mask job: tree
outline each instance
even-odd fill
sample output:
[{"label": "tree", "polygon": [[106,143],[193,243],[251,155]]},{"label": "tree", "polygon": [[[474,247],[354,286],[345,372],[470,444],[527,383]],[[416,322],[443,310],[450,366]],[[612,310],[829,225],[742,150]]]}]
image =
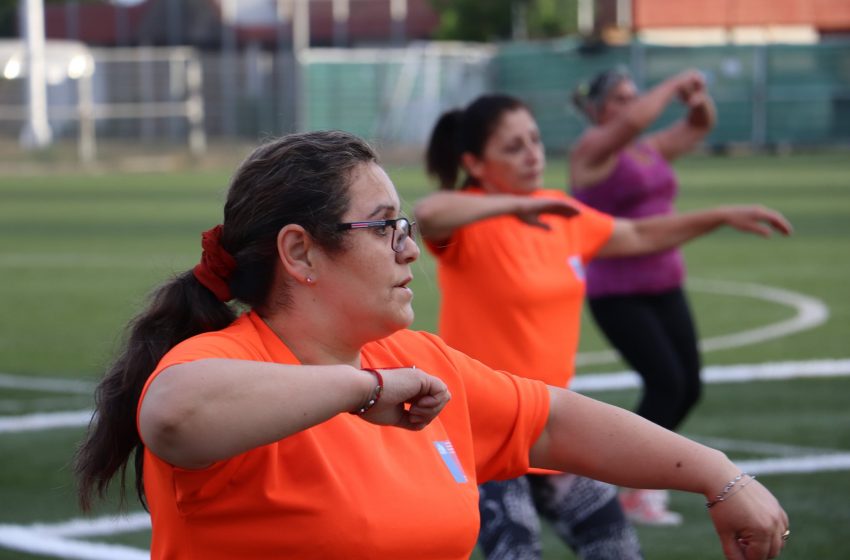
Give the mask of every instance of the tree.
[{"label": "tree", "polygon": [[577,32],[576,14],[578,0],[430,0],[440,17],[440,22],[435,38],[447,40],[482,41],[507,40],[517,35],[516,23],[522,22],[525,28],[524,35],[530,38],[544,38],[557,37]]},{"label": "tree", "polygon": [[437,39],[472,41],[490,41],[510,38],[512,29],[512,0],[431,0],[434,7],[440,16],[440,23],[436,33]]}]

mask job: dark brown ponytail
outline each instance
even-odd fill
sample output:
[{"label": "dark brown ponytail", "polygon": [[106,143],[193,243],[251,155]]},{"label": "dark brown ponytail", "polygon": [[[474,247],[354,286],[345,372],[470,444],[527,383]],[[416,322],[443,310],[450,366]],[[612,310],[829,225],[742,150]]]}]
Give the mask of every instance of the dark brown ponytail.
[{"label": "dark brown ponytail", "polygon": [[[136,493],[145,506],[142,471],[143,447],[136,425],[136,412],[143,387],[163,356],[178,343],[200,333],[223,329],[236,318],[235,305],[251,307],[261,313],[269,306],[286,304],[285,287],[273,287],[277,234],[287,223],[301,224],[326,251],[344,251],[344,237],[336,227],[349,205],[348,188],[354,170],[360,165],[376,161],[376,154],[363,140],[338,130],[289,135],[258,147],[238,169],[230,185],[221,228],[214,228],[221,252],[234,260],[236,265],[217,272],[225,286],[217,283],[206,288],[190,270],[161,285],[152,295],[148,307],[129,323],[125,346],[96,388],[94,413],[86,437],[76,452],[74,468],[78,481],[78,496],[81,509],[90,511],[94,497],[104,497],[113,478],[120,473],[121,499],[125,498],[127,463],[132,453],[134,457]],[[229,304],[219,300],[231,297],[239,303]]]},{"label": "dark brown ponytail", "polygon": [[[486,143],[497,127],[505,113],[519,109],[530,110],[522,101],[510,96],[497,94],[479,96],[465,109],[456,109],[445,112],[438,120],[432,131],[425,156],[426,168],[429,175],[437,178],[441,190],[455,190],[458,186],[458,178],[462,168],[461,158],[464,153],[470,153],[478,157],[482,155]],[[474,184],[474,180],[466,175],[460,188]]]}]

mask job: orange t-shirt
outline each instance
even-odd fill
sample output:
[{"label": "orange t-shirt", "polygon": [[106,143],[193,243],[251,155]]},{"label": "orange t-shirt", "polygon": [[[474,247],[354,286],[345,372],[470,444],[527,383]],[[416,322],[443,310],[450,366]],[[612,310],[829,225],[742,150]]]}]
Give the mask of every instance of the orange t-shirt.
[{"label": "orange t-shirt", "polygon": [[[548,416],[548,393],[544,384],[493,370],[454,350],[434,335],[404,330],[366,346],[361,353],[363,367],[387,368],[416,366],[445,380],[453,398],[435,421],[420,432],[373,425],[347,412],[299,433],[197,471],[172,466],[145,448],[144,484],[153,524],[152,558],[235,559],[308,558],[393,558],[442,560],[468,558],[475,546],[479,525],[477,484],[488,480],[518,476],[528,469],[528,451],[541,433]],[[225,330],[198,335],[178,345],[165,356],[150,379],[170,365],[211,357],[294,364],[299,361],[256,314],[246,313]]]},{"label": "orange t-shirt", "polygon": [[[581,209],[580,215],[570,218],[542,214],[541,221],[550,226],[550,231],[525,224],[511,214],[479,221],[456,230],[448,241],[439,245],[429,242],[428,247],[436,257],[441,296],[439,334],[448,344],[496,369],[503,370],[565,388],[572,378],[579,337],[581,311],[585,291],[584,266],[609,239],[613,231],[614,219],[580,203],[560,191],[540,190],[529,196],[562,199]],[[468,189],[467,194],[486,196],[480,189]]]}]

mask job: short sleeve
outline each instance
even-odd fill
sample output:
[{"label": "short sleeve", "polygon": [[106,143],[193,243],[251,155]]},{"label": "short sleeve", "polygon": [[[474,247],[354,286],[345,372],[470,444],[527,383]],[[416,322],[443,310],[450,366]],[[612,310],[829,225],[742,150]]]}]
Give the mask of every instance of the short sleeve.
[{"label": "short sleeve", "polygon": [[573,232],[579,244],[579,252],[584,263],[589,262],[608,241],[612,235],[615,223],[615,218],[588,206],[573,198],[568,198],[570,203],[580,209],[580,214],[569,220],[569,227],[575,228]]},{"label": "short sleeve", "polygon": [[424,239],[424,243],[430,254],[434,256],[437,260],[447,264],[451,263],[457,260],[461,249],[463,246],[463,237],[467,228],[457,228],[448,239],[437,242],[429,239]]},{"label": "short sleeve", "polygon": [[545,383],[490,368],[481,362],[449,348],[449,353],[461,376],[465,390],[474,450],[478,482],[513,478],[524,474],[529,469],[529,451],[545,428],[549,412],[549,393]]},{"label": "short sleeve", "polygon": [[150,384],[162,371],[171,366],[203,359],[217,358],[222,359],[238,359],[263,361],[265,358],[259,349],[254,348],[249,344],[240,340],[232,335],[221,331],[214,331],[192,337],[178,344],[163,356],[157,366],[144,385],[137,406],[137,429],[138,427],[138,415]]},{"label": "short sleeve", "polygon": [[447,345],[439,336],[421,331],[402,331],[369,346],[368,353],[371,364],[390,364],[396,367],[414,364],[425,371],[442,379],[449,387],[453,397],[438,417],[466,466],[475,470],[477,482],[514,478],[526,473],[529,467],[529,452],[544,430],[549,414],[549,392],[545,383],[496,370]]}]

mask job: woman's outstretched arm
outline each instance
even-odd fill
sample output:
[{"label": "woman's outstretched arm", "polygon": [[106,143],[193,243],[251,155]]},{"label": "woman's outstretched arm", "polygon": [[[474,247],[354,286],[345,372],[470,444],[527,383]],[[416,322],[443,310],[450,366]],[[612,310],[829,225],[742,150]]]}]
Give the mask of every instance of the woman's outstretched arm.
[{"label": "woman's outstretched arm", "polygon": [[605,258],[641,255],[665,250],[676,247],[710,232],[722,226],[729,226],[741,231],[767,237],[775,230],[783,235],[790,235],[793,228],[781,213],[754,204],[753,206],[730,206],[679,214],[671,214],[639,219],[617,219],[612,235],[596,256]]},{"label": "woman's outstretched arm", "polygon": [[[139,414],[139,427],[144,444],[162,459],[182,468],[201,468],[257,447],[274,442],[325,421],[338,414],[358,410],[375,395],[377,378],[373,373],[345,365],[286,365],[235,359],[203,359],[167,367],[155,378],[144,396]],[[382,370],[382,391],[377,402],[361,415],[365,421],[414,430],[421,429],[437,416],[451,397],[442,380],[414,368]]]},{"label": "woman's outstretched arm", "polygon": [[670,102],[678,98],[686,100],[704,90],[704,79],[700,73],[693,70],[688,70],[667,79],[634,100],[622,111],[609,121],[593,126],[584,133],[570,153],[570,163],[573,188],[587,185],[588,181],[583,180],[585,173],[591,173],[598,167],[603,165],[612,157],[638,137],[658,118]]},{"label": "woman's outstretched arm", "polygon": [[721,452],[697,443],[654,424],[629,411],[591,399],[568,390],[550,387],[550,412],[546,427],[531,451],[531,464],[536,467],[560,470],[628,487],[673,489],[702,494],[710,502],[732,481],[741,476],[725,495],[728,499],[717,503],[709,511],[728,559],[742,560],[772,558],[778,555],[783,545],[782,535],[789,527],[788,517],[772,494],[757,481],[741,473],[740,469]]},{"label": "woman's outstretched arm", "polygon": [[529,196],[506,194],[473,195],[460,192],[447,192],[443,191],[434,193],[418,201],[414,209],[417,224],[423,237],[436,242],[445,241],[459,228],[484,219],[509,214],[513,214],[527,223],[541,227],[547,227],[538,220],[539,214],[553,214],[569,217],[577,214],[578,210],[565,201],[556,199],[533,198]]},{"label": "woman's outstretched arm", "polygon": [[685,101],[688,107],[688,111],[686,115],[666,128],[647,137],[647,142],[651,143],[662,155],[666,160],[671,161],[694,150],[716,124],[716,109],[713,101],[707,90],[703,88],[689,95]]}]

